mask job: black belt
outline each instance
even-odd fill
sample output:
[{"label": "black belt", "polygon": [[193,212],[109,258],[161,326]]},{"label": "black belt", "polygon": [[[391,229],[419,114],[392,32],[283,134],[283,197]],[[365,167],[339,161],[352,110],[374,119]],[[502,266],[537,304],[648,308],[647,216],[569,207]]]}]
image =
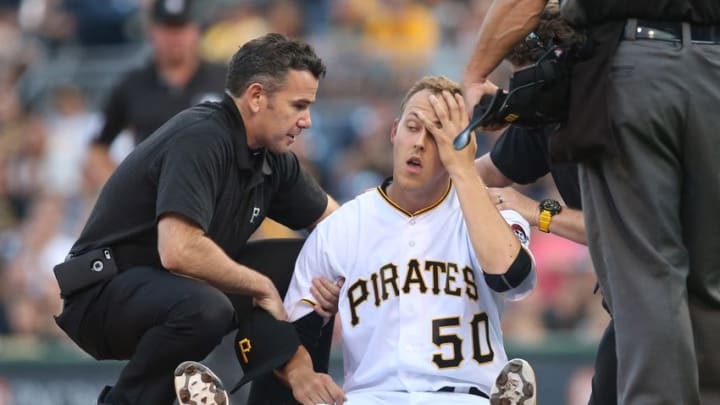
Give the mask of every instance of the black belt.
[{"label": "black belt", "polygon": [[489,396],[477,388],[475,387],[470,387],[467,389],[464,387],[458,387],[446,386],[439,389],[438,392],[448,392],[461,393],[465,393],[478,396],[489,399]]},{"label": "black belt", "polygon": [[[115,261],[118,267],[121,272],[131,267],[144,266],[163,267],[158,258],[157,248],[153,246],[137,245],[130,245],[117,244],[110,246],[114,254]],[[78,254],[69,253],[65,258],[65,262],[74,257],[78,256]]]},{"label": "black belt", "polygon": [[[626,25],[625,39],[632,39],[655,40],[677,42],[682,42],[683,38],[683,22],[668,22],[636,19],[630,19]],[[695,43],[712,44],[720,44],[720,24],[708,25],[695,24],[689,23],[690,41]]]},{"label": "black belt", "polygon": [[159,257],[157,246],[150,244],[115,244],[111,246],[115,255],[115,259],[120,270],[123,271],[132,267],[143,266],[162,267]]}]

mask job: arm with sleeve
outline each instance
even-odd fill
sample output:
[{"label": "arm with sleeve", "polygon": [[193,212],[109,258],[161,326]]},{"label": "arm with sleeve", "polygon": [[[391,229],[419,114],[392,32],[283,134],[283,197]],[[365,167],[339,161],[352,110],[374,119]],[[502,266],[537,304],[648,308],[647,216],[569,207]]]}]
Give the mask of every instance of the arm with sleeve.
[{"label": "arm with sleeve", "polygon": [[530,237],[530,228],[529,224],[518,212],[511,210],[502,210],[501,214],[513,231],[517,237],[522,246],[519,254],[516,259],[505,274],[492,274],[484,273],[485,280],[489,287],[494,291],[501,294],[506,298],[512,300],[518,300],[523,298],[529,294],[536,285],[536,275],[534,259],[529,249]]},{"label": "arm with sleeve", "polygon": [[170,213],[180,214],[193,222],[207,232],[213,216],[215,201],[224,183],[224,173],[231,169],[230,158],[232,151],[231,145],[221,137],[203,136],[196,133],[188,132],[179,134],[172,140],[171,145],[158,164],[159,173],[156,209],[156,218],[159,219],[163,214]]},{"label": "arm with sleeve", "polygon": [[303,169],[294,153],[290,152],[277,156],[276,170],[280,173],[273,173],[278,176],[270,210],[269,217],[290,228],[296,230],[307,228],[319,219],[328,205],[328,195],[310,175]]},{"label": "arm with sleeve", "polygon": [[344,275],[340,271],[339,264],[334,255],[335,251],[331,245],[327,242],[329,235],[328,231],[330,227],[325,221],[311,233],[305,242],[298,256],[290,284],[284,300],[284,304],[289,317],[288,321],[293,322],[312,312],[315,304],[311,291],[313,278],[323,277],[334,282]]},{"label": "arm with sleeve", "polygon": [[[567,206],[557,215],[552,218],[551,232],[578,243],[586,244],[585,228],[580,205],[579,182],[577,178],[577,168],[573,165],[550,164],[549,138],[556,130],[555,125],[536,129],[527,129],[511,126],[501,136],[494,145],[489,155],[491,163],[482,162],[486,165],[491,165],[500,173],[513,182],[520,184],[531,184],[551,172],[556,186]],[[537,225],[539,210],[537,210],[534,217],[529,218],[532,227]]]},{"label": "arm with sleeve", "polygon": [[510,126],[497,140],[489,153],[492,162],[499,172],[512,181],[519,184],[530,184],[550,172],[545,129],[527,129],[514,126]]},{"label": "arm with sleeve", "polygon": [[104,123],[99,135],[94,141],[94,145],[104,145],[109,147],[122,130],[128,126],[128,116],[126,95],[124,89],[124,82],[121,83],[114,87],[103,109]]},{"label": "arm with sleeve", "polygon": [[279,319],[285,317],[281,300],[276,289],[269,278],[232,260],[222,248],[207,234],[216,209],[216,198],[225,184],[224,177],[232,165],[230,140],[197,128],[192,131],[180,132],[172,140],[169,149],[156,163],[159,172],[157,189],[156,218],[158,222],[158,247],[163,265],[170,270],[206,281],[222,291],[250,295],[256,298],[258,305],[270,312]]},{"label": "arm with sleeve", "polygon": [[[338,242],[331,246],[329,240],[332,226],[335,221],[327,219],[316,228],[309,236],[305,242],[298,257],[290,284],[284,300],[285,308],[288,314],[288,321],[293,322],[303,344],[308,348],[313,348],[317,345],[321,329],[326,320],[313,310],[315,303],[311,290],[313,278],[323,277],[329,280],[335,281],[344,276],[341,270],[341,266],[335,256],[339,246]],[[339,242],[339,235],[332,240]],[[338,300],[343,300],[341,295]]]}]

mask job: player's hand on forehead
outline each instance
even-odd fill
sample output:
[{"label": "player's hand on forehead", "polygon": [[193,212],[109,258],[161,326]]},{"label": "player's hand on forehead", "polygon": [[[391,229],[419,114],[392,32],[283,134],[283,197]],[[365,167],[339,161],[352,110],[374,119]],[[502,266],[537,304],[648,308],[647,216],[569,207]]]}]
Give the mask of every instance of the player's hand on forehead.
[{"label": "player's hand on forehead", "polygon": [[430,100],[442,123],[442,118],[445,118],[452,123],[461,118],[460,107],[464,103],[458,103],[458,98],[450,92],[446,90],[434,97],[438,101],[434,103],[432,97]]},{"label": "player's hand on forehead", "polygon": [[418,115],[429,132],[435,140],[440,154],[441,159],[448,170],[454,165],[457,160],[466,161],[474,158],[476,146],[465,148],[467,150],[457,151],[455,150],[452,143],[455,137],[467,126],[469,119],[462,96],[458,94],[454,94],[446,90],[441,93],[429,95],[428,100],[437,117],[437,121],[433,122],[428,115],[419,110]]},{"label": "player's hand on forehead", "polygon": [[440,93],[428,95],[428,100],[437,118],[436,120],[421,111],[416,112],[432,136],[439,142],[447,140],[452,141],[451,137],[453,138],[462,130],[469,120],[463,101],[462,96],[458,94],[451,94],[449,91],[445,90]]}]

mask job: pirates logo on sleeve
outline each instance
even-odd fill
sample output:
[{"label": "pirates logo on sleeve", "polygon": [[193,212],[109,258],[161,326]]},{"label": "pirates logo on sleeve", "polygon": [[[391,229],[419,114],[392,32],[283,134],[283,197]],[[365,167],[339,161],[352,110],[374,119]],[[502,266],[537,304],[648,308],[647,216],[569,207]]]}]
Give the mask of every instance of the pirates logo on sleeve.
[{"label": "pirates logo on sleeve", "polygon": [[518,238],[521,243],[523,244],[527,244],[529,239],[521,225],[517,224],[513,224],[512,223],[511,228]]}]

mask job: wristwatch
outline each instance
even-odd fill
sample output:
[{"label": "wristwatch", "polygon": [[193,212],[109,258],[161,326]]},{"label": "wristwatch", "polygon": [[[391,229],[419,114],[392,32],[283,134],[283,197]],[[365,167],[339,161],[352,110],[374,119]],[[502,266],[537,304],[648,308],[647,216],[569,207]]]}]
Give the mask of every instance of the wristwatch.
[{"label": "wristwatch", "polygon": [[562,211],[562,207],[558,201],[551,199],[546,199],[541,201],[539,205],[540,215],[539,213],[538,228],[539,230],[548,234],[551,221],[553,216],[558,214]]}]

